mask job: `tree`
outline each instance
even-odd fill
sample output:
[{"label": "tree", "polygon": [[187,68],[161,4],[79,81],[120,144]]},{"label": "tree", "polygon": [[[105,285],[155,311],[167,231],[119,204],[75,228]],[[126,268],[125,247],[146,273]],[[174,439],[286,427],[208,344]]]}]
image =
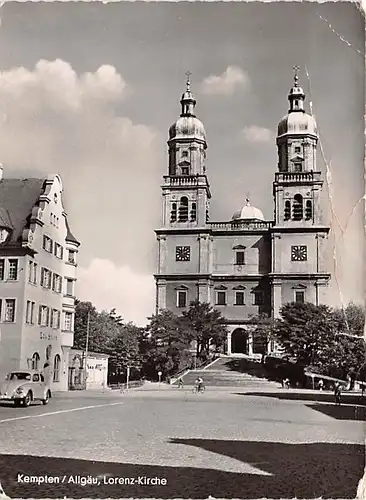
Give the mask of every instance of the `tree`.
[{"label": "tree", "polygon": [[142,329],[131,323],[126,324],[118,324],[117,333],[109,340],[109,344],[107,350],[110,356],[109,361],[109,370],[112,377],[118,380],[126,378],[127,371],[127,367],[130,367],[131,371],[131,378],[135,378],[140,371],[141,363],[139,349],[139,342]]},{"label": "tree", "polygon": [[89,344],[88,348],[90,349],[90,340],[94,345],[94,336],[98,330],[98,327],[96,326],[98,318],[98,312],[91,302],[85,302],[77,300],[75,302],[74,336],[74,348],[79,349],[86,350],[86,343],[88,324],[88,314],[89,316]]},{"label": "tree", "polygon": [[324,349],[315,366],[318,372],[342,379],[351,378],[351,388],[355,379],[364,379],[365,375],[365,357],[366,353],[364,340],[361,336],[359,339],[345,336],[335,335],[333,341]]},{"label": "tree", "polygon": [[274,337],[273,333],[274,327],[274,321],[269,315],[264,313],[260,313],[259,315],[253,315],[249,316],[250,321],[256,325],[253,331],[253,339],[254,343],[253,348],[254,352],[259,352],[264,354],[268,352],[268,347],[271,341]]},{"label": "tree", "polygon": [[225,319],[221,316],[221,312],[212,308],[212,306],[208,303],[202,303],[197,300],[191,303],[188,311],[183,311],[183,316],[186,327],[191,334],[191,338],[196,341],[196,357],[203,359],[208,358],[211,344],[218,350],[223,345],[227,336],[227,329]]},{"label": "tree", "polygon": [[176,316],[173,312],[163,309],[160,313],[149,318],[150,323],[147,326],[143,336],[140,339],[140,351],[142,358],[144,374],[151,378],[156,379],[158,370],[162,372],[164,378],[168,377],[185,366],[190,356],[189,349],[191,337],[182,318]]},{"label": "tree", "polygon": [[329,307],[322,305],[316,306],[310,303],[297,303],[293,302],[283,306],[280,311],[281,318],[275,323],[274,332],[275,337],[288,355],[296,358],[297,362],[305,366],[312,365],[318,365],[320,360],[324,358],[322,355],[335,340],[335,321],[332,312]]},{"label": "tree", "polygon": [[364,335],[365,323],[365,308],[359,305],[350,302],[345,309],[339,308],[335,308],[333,311],[334,318],[336,323],[336,328],[338,332],[342,332],[349,333],[353,335],[362,336]]}]

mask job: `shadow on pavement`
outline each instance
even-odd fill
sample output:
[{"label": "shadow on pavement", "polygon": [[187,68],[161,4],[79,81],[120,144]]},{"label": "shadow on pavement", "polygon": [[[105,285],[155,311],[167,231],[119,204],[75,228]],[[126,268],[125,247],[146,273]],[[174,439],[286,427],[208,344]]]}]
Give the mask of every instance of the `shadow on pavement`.
[{"label": "shadow on pavement", "polygon": [[[206,440],[196,439],[171,439],[170,443],[196,447],[236,459],[253,466],[269,475],[238,473],[192,467],[188,462],[186,467],[150,466],[130,464],[124,464],[60,458],[14,455],[0,455],[0,479],[7,496],[20,498],[132,498],[206,498],[210,495],[219,498],[320,498],[355,498],[358,481],[362,474],[364,466],[364,449],[363,445],[317,443],[309,444],[286,444],[270,442]],[[168,484],[152,486],[136,484],[122,485],[108,485],[103,482],[103,475],[108,477],[133,478],[141,477],[166,479]],[[60,484],[23,484],[18,481],[18,474],[24,474],[28,476],[51,476],[60,477],[60,482],[65,475],[65,482]],[[101,485],[84,486],[68,483],[69,477],[86,476],[100,477]]]},{"label": "shadow on pavement", "polygon": [[[303,392],[299,391],[293,392],[290,390],[284,389],[280,392],[250,392],[236,393],[237,395],[248,396],[256,396],[280,399],[281,400],[293,400],[306,401],[329,402],[334,402],[334,397],[333,393],[329,392],[321,392],[323,391],[315,392]],[[366,406],[366,398],[361,395],[353,394],[342,393],[342,402],[346,404],[352,404],[357,405]]]},{"label": "shadow on pavement", "polygon": [[312,409],[320,412],[326,415],[339,420],[351,420],[366,421],[366,409],[364,406],[344,405],[327,404],[317,403],[306,405],[306,406]]}]

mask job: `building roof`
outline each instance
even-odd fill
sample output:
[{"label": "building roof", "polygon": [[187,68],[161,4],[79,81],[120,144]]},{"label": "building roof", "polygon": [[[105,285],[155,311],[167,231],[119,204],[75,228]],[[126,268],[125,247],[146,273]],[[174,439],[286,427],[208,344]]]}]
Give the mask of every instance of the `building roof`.
[{"label": "building roof", "polygon": [[[21,241],[23,230],[27,228],[29,224],[29,219],[33,209],[38,203],[40,197],[44,190],[46,178],[4,179],[0,179],[0,226],[11,230],[11,234],[9,238],[2,246],[16,246],[21,245]],[[65,240],[78,244],[80,244],[71,232],[68,222],[66,217],[67,236]]]},{"label": "building roof", "polygon": [[289,134],[294,135],[298,134],[300,135],[309,134],[317,136],[317,126],[314,117],[304,112],[290,112],[281,119],[278,126],[278,137],[279,137],[285,134]]},{"label": "building roof", "polygon": [[29,217],[43,190],[45,179],[31,178],[26,179],[2,179],[0,182],[0,225],[12,229],[10,237],[4,245],[12,246],[17,244],[21,238],[23,230],[27,226]]},{"label": "building roof", "polygon": [[68,241],[74,243],[78,245],[80,245],[80,243],[71,232],[67,218],[65,218],[66,225],[67,231],[66,241]]}]

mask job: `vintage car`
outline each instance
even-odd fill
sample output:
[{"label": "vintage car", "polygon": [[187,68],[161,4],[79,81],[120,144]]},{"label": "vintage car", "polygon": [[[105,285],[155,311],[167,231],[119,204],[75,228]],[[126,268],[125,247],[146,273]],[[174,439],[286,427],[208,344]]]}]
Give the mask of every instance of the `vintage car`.
[{"label": "vintage car", "polygon": [[51,392],[49,387],[45,382],[43,374],[36,371],[13,371],[7,375],[6,379],[0,386],[0,402],[14,402],[15,406],[19,406],[22,405],[26,407],[30,405],[32,401],[39,400],[45,405],[48,403],[51,396]]}]

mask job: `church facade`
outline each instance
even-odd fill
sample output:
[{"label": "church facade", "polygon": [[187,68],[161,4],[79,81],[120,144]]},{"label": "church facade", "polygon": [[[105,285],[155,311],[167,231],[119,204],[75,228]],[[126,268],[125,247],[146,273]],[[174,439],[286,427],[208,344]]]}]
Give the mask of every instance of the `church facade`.
[{"label": "church facade", "polygon": [[[156,230],[158,245],[158,269],[155,275],[156,287],[156,310],[168,309],[179,315],[195,300],[209,303],[221,312],[227,323],[228,331],[226,354],[259,354],[263,348],[253,337],[255,318],[263,314],[277,318],[283,304],[294,302],[326,303],[327,286],[330,279],[326,266],[327,239],[330,228],[323,224],[321,202],[323,181],[321,172],[317,170],[316,154],[318,138],[315,120],[304,108],[305,95],[296,75],[288,97],[290,110],[279,123],[277,137],[278,163],[273,182],[274,214],[273,220],[265,220],[262,212],[247,200],[243,208],[234,214],[231,221],[210,222],[210,208],[211,194],[206,162],[207,141],[203,124],[195,115],[196,102],[191,91],[189,79],[181,101],[181,115],[169,130],[169,158],[168,173],[164,177],[162,187],[162,227]],[[276,349],[272,344],[268,350]]]}]

